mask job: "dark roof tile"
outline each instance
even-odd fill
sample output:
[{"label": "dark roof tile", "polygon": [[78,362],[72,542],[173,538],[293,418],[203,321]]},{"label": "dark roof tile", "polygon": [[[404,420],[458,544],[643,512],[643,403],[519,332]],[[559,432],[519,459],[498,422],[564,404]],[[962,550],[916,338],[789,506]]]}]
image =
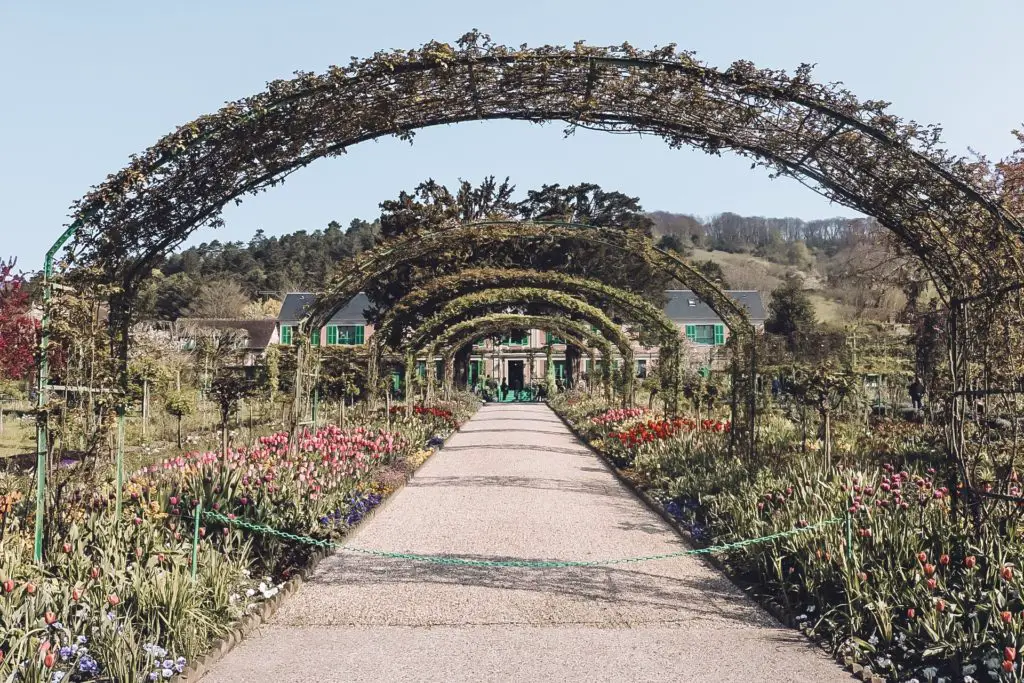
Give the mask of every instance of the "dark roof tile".
[{"label": "dark roof tile", "polygon": [[[316,295],[309,293],[288,293],[285,298],[278,317],[279,322],[297,322],[303,318],[305,310],[316,300]],[[371,305],[365,293],[360,292],[344,307],[336,312],[329,321],[333,323],[366,323],[364,312]]]},{"label": "dark roof tile", "polygon": [[[670,297],[664,309],[665,315],[675,322],[713,322],[721,319],[714,313],[709,306],[690,290],[669,290],[665,292]],[[745,307],[752,322],[763,322],[767,317],[760,293],[756,291],[749,291],[727,290],[726,294]]]}]

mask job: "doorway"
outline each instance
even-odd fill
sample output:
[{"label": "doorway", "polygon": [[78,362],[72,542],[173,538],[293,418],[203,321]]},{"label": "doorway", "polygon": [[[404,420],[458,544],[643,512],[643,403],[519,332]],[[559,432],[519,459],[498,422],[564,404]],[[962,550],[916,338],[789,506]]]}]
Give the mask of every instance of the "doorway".
[{"label": "doorway", "polygon": [[524,389],[525,369],[525,361],[521,360],[509,360],[507,367],[507,378],[509,389],[509,400],[517,400],[519,393]]}]

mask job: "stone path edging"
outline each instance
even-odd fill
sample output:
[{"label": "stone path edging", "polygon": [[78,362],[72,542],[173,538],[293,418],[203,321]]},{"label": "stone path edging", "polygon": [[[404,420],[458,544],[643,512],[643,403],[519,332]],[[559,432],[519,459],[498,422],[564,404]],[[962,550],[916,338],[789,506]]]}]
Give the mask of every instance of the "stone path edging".
[{"label": "stone path edging", "polygon": [[[634,482],[623,475],[608,456],[594,446],[558,411],[549,405],[552,411],[581,443],[596,456],[615,478],[629,490],[649,509],[661,518],[685,541],[694,548],[707,547],[706,543],[701,543],[657,502]],[[752,585],[747,585],[739,581],[723,562],[713,555],[702,555],[701,559],[707,562],[720,572],[735,586],[782,625],[798,630],[792,615],[786,612],[784,607],[776,601],[767,596],[750,594]],[[831,653],[824,642],[820,642],[821,649],[832,657],[855,677],[867,683],[887,683],[886,679],[873,673],[870,668],[857,663],[850,657],[836,656]],[[808,640],[815,641],[808,636]]]},{"label": "stone path edging", "polygon": [[[257,628],[268,621],[277,611],[285,599],[299,590],[304,582],[313,574],[322,560],[339,552],[336,548],[314,550],[308,562],[291,578],[286,582],[275,596],[261,603],[256,611],[243,617],[232,629],[227,636],[214,640],[206,653],[193,660],[184,671],[170,679],[170,683],[195,683],[205,676],[215,664],[222,659]],[[378,512],[386,508],[400,491],[408,484],[422,467],[447,445],[448,441],[461,431],[461,425],[447,436],[441,445],[432,449],[429,455],[425,458],[412,470],[406,473],[405,480],[377,505],[364,515],[345,537],[346,541],[355,538],[366,523],[375,517]]]}]

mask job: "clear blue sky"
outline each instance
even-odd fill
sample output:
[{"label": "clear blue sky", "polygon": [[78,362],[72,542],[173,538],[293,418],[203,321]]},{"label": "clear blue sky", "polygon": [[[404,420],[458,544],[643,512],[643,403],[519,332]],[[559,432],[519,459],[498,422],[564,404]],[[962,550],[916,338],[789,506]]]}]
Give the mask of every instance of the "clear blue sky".
[{"label": "clear blue sky", "polygon": [[[0,78],[4,95],[0,115],[0,257],[15,254],[23,268],[34,269],[66,220],[69,204],[175,126],[263,88],[266,80],[288,77],[295,69],[316,71],[383,48],[411,48],[431,39],[452,41],[474,27],[507,44],[571,43],[579,38],[598,45],[628,42],[643,48],[674,42],[717,67],[743,58],[765,67],[793,69],[802,62],[817,63],[817,80],[842,81],[862,99],[887,99],[900,117],[944,125],[947,146],[960,154],[971,148],[995,158],[1014,148],[1010,131],[1024,120],[1024,50],[1020,45],[1024,8],[1022,0],[934,0],[694,1],[517,0],[349,2],[189,0],[154,2],[0,0]],[[378,203],[430,176],[445,183],[509,174],[522,192],[545,183],[590,181],[640,197],[645,208],[709,215],[722,212],[813,218],[855,213],[820,198],[790,180],[772,181],[740,159],[669,150],[659,140],[585,132],[563,141],[559,123],[544,127],[498,121],[422,131],[413,146],[390,139],[356,146],[344,159],[324,160],[291,177],[285,185],[225,212],[226,229],[202,232],[195,241],[248,239],[258,227],[270,234],[321,228],[331,219],[374,218]]]}]

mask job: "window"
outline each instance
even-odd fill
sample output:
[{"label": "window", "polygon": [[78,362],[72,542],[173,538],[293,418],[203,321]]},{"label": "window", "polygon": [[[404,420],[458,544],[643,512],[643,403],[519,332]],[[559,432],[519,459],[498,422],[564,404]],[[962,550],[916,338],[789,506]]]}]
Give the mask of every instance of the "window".
[{"label": "window", "polygon": [[416,366],[415,371],[417,376],[422,379],[426,378],[426,361],[416,361]]},{"label": "window", "polygon": [[364,344],[365,332],[365,326],[361,325],[346,326],[332,325],[327,325],[327,345],[360,345]]},{"label": "window", "polygon": [[724,324],[709,324],[707,325],[686,325],[685,330],[686,338],[693,343],[704,345],[722,345],[725,343],[724,338]]},{"label": "window", "polygon": [[565,342],[563,339],[554,335],[550,332],[546,332],[546,344],[564,344]]},{"label": "window", "polygon": [[506,345],[527,346],[529,343],[529,338],[528,331],[524,330],[516,330],[502,337],[502,345]]},{"label": "window", "polygon": [[646,378],[647,374],[647,359],[640,359],[636,361],[636,376],[639,378]]},{"label": "window", "polygon": [[280,343],[283,345],[288,345],[292,344],[293,329],[293,325],[286,325],[282,324],[280,327]]},{"label": "window", "polygon": [[320,346],[321,340],[321,329],[317,329],[312,332],[311,339],[311,346]]},{"label": "window", "polygon": [[471,360],[469,366],[468,383],[471,388],[483,380],[484,366],[483,360]]}]

